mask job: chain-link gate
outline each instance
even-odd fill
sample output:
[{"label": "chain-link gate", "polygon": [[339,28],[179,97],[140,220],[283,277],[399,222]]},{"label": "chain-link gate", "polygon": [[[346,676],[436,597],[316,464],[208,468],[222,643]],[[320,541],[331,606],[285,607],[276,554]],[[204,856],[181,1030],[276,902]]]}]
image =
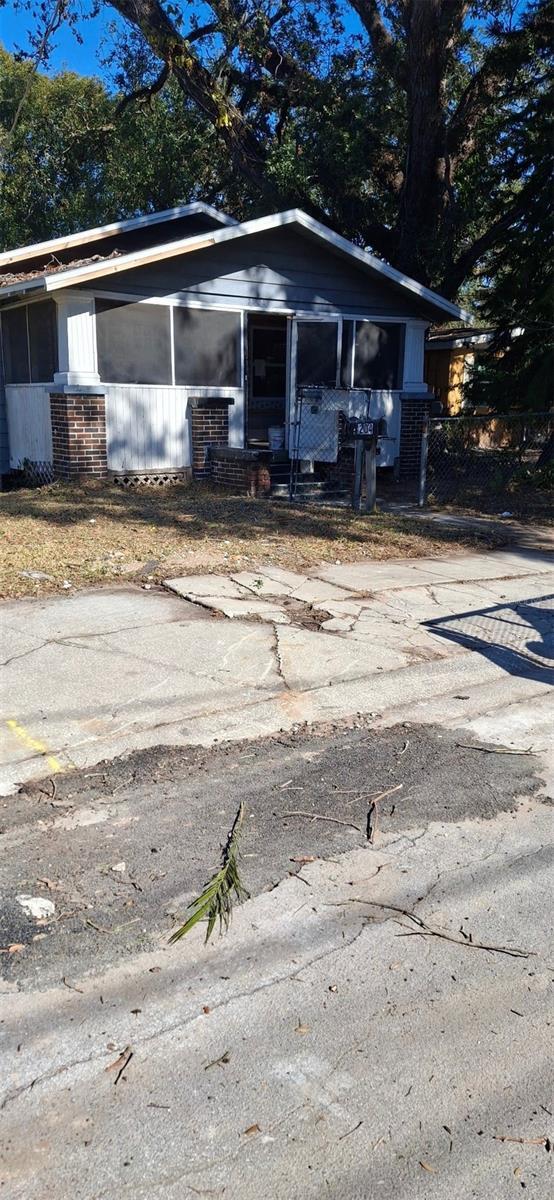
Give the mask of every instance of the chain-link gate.
[{"label": "chain-link gate", "polygon": [[350,441],[349,426],[352,421],[369,419],[371,394],[368,389],[304,386],[297,390],[291,421],[289,444],[290,468],[290,479],[289,492],[291,501],[300,498],[302,485],[306,483],[306,472],[312,475],[314,462],[324,472],[326,467],[331,492],[337,493],[340,489],[338,478],[333,479],[332,467],[339,463],[340,451]]},{"label": "chain-link gate", "polygon": [[554,479],[554,422],[552,413],[530,414],[440,417],[429,419],[423,438],[421,460],[420,503],[461,505],[481,511],[525,511],[525,501],[533,497],[533,511],[546,510]]}]

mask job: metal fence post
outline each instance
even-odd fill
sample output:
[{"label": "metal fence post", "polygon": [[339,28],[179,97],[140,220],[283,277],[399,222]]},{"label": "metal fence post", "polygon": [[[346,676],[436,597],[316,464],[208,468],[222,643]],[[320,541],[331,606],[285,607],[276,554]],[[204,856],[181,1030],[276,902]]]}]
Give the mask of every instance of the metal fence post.
[{"label": "metal fence post", "polygon": [[352,508],[359,513],[361,507],[362,485],[364,456],[363,442],[361,438],[356,438],[354,442],[354,475],[352,499]]},{"label": "metal fence post", "polygon": [[377,446],[376,437],[372,437],[365,441],[365,456],[366,496],[365,511],[371,515],[375,512],[376,504],[376,474]]},{"label": "metal fence post", "polygon": [[428,414],[425,414],[423,421],[420,454],[419,477],[418,500],[419,507],[425,507],[426,503],[428,450],[429,448],[429,429],[430,423]]}]

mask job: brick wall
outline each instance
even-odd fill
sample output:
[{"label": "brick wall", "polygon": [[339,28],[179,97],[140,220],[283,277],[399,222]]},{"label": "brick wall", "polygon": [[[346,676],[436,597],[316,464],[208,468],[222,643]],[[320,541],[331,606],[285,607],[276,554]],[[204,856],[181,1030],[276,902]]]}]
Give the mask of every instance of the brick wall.
[{"label": "brick wall", "polygon": [[246,494],[254,497],[268,495],[271,490],[271,480],[269,466],[266,462],[252,460],[248,458],[218,456],[217,450],[213,450],[210,456],[211,476],[214,482],[225,488],[238,494]]},{"label": "brick wall", "polygon": [[68,479],[84,476],[104,476],[107,471],[105,408],[105,396],[101,395],[50,393],[50,404],[53,452],[53,468],[55,476]]},{"label": "brick wall", "polygon": [[213,400],[206,404],[191,407],[192,468],[194,479],[208,478],[212,476],[212,468],[207,452],[209,446],[227,446],[229,433],[228,401],[221,401]]},{"label": "brick wall", "polygon": [[399,463],[399,476],[400,480],[414,479],[418,476],[420,464],[422,434],[424,419],[428,414],[430,400],[434,397],[430,394],[410,395],[406,394],[401,397],[401,417]]}]

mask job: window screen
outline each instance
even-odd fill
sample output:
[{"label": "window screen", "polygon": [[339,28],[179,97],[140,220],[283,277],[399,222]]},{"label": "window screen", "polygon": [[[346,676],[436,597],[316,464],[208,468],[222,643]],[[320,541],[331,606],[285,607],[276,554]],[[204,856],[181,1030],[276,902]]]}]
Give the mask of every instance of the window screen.
[{"label": "window screen", "polygon": [[401,337],[402,326],[397,324],[388,324],[380,326],[368,321],[360,321],[356,323],[354,374],[354,386],[363,388],[384,389],[393,389],[398,387]]},{"label": "window screen", "polygon": [[151,384],[172,384],[171,364],[170,311],[164,306],[115,301],[95,300],[98,365],[101,380],[108,382]]},{"label": "window screen", "polygon": [[345,388],[352,386],[352,364],[354,333],[354,321],[350,320],[343,320],[343,328],[341,350],[340,379],[340,387]]},{"label": "window screen", "polygon": [[236,313],[222,312],[176,307],[174,311],[175,379],[176,384],[185,386],[240,387],[240,315]]},{"label": "window screen", "polygon": [[27,306],[8,310],[2,313],[1,321],[2,325],[2,344],[5,380],[6,384],[21,383],[26,383],[30,382],[28,347],[27,324]]},{"label": "window screen", "polygon": [[315,321],[298,321],[297,371],[297,381],[299,385],[322,385],[332,387],[336,387],[338,326],[337,322]]},{"label": "window screen", "polygon": [[28,320],[30,351],[31,375],[31,382],[50,382],[58,368],[57,325],[56,318],[56,304],[52,301],[49,300],[29,305],[28,312]]}]

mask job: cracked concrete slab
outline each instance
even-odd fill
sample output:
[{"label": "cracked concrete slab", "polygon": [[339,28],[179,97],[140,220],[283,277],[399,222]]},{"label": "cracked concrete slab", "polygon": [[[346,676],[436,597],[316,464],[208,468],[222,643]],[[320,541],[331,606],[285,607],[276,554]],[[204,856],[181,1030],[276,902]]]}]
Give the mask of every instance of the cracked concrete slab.
[{"label": "cracked concrete slab", "polygon": [[245,598],[241,595],[240,599],[212,596],[201,597],[201,602],[203,606],[223,615],[230,619],[245,619],[254,616],[263,621],[278,624],[288,624],[290,619],[282,609],[274,604],[254,597]]},{"label": "cracked concrete slab", "polygon": [[[531,682],[538,695],[551,678],[544,596],[553,592],[552,576],[537,569],[536,559],[518,558],[520,567],[527,561],[528,576],[498,581],[500,567],[490,555],[498,586],[508,587],[509,601],[494,594],[486,582],[422,584],[404,590],[380,590],[371,597],[321,599],[296,610],[287,596],[282,603],[249,595],[233,579],[222,582],[241,594],[215,597],[220,613],[234,617],[232,622],[212,620],[205,606],[211,599],[203,595],[195,606],[169,592],[145,592],[138,588],[109,589],[45,601],[22,601],[2,605],[7,697],[11,706],[0,732],[1,790],[7,793],[25,780],[44,773],[52,756],[64,770],[72,761],[89,766],[104,757],[155,744],[213,743],[214,739],[261,736],[306,721],[341,719],[360,712],[406,712],[414,705],[424,721],[429,711],[440,715],[441,696],[450,713],[457,709],[456,695],[470,690],[473,715],[486,711],[507,686],[517,694],[521,679]],[[352,630],[337,624],[317,632],[300,624],[307,614],[314,624],[314,609],[338,622],[357,614]],[[291,631],[281,664],[276,654],[275,627]],[[185,589],[193,578],[204,580],[195,586],[214,588],[215,575],[177,580]],[[293,574],[268,567],[286,587],[296,583]],[[418,574],[410,565],[410,580]]]},{"label": "cracked concrete slab", "polygon": [[290,596],[292,589],[291,585],[273,579],[260,570],[259,572],[242,572],[234,574],[230,577],[242,588],[245,588],[260,596],[268,596],[272,597],[285,596]]},{"label": "cracked concrete slab", "polygon": [[351,589],[339,586],[318,578],[313,578],[308,580],[293,591],[294,598],[303,602],[316,605],[321,602],[330,600],[343,601],[348,599],[351,594]]},{"label": "cracked concrete slab", "polygon": [[[164,740],[164,730],[199,715],[211,715],[212,724],[217,725],[217,714],[236,705],[237,696],[245,707],[283,689],[275,658],[273,629],[257,623],[230,623],[207,620],[174,621],[175,603],[171,597],[158,596],[166,605],[168,624],[159,621],[94,635],[85,634],[43,644],[30,658],[15,660],[4,668],[5,687],[17,731],[3,724],[0,730],[3,790],[46,770],[45,755],[85,766],[107,754],[121,753],[138,742],[151,745]],[[33,601],[17,604],[20,620],[24,609],[32,621]],[[107,611],[111,612],[111,597],[98,592],[99,601],[103,595]],[[148,599],[145,605],[146,614],[153,612]],[[179,740],[178,727],[171,736]]]},{"label": "cracked concrete slab", "polygon": [[212,575],[194,575],[164,580],[164,587],[185,598],[192,600],[205,597],[234,598],[238,599],[244,596],[244,592],[231,577],[214,574]]},{"label": "cracked concrete slab", "polygon": [[392,588],[409,588],[423,584],[432,584],[440,581],[453,583],[471,580],[477,581],[510,577],[524,577],[532,573],[541,575],[552,571],[552,560],[547,555],[541,556],[498,552],[494,554],[483,554],[454,556],[444,559],[415,559],[402,562],[344,564],[319,568],[317,574],[320,578],[353,591],[374,592]]},{"label": "cracked concrete slab", "polygon": [[361,653],[359,645],[344,638],[322,637],[320,633],[291,626],[277,632],[281,670],[289,688],[297,692],[302,692],[331,684],[335,687],[345,680],[363,679],[380,671],[390,671],[406,665],[411,657],[398,648],[392,649],[377,642],[364,646]]}]

